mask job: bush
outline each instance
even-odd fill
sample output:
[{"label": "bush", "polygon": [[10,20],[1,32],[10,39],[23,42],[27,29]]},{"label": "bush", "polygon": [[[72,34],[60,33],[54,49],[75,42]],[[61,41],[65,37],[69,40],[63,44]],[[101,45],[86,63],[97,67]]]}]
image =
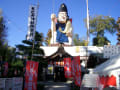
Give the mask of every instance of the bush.
[{"label": "bush", "polygon": [[44,90],[44,86],[46,85],[41,84],[37,84],[37,90]]},{"label": "bush", "polygon": [[75,85],[75,83],[71,83],[71,90],[80,90],[80,87]]}]

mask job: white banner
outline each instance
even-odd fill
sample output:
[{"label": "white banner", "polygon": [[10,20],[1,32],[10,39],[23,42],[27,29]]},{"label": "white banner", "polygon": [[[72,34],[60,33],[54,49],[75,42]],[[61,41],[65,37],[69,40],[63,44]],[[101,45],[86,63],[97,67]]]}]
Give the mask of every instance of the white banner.
[{"label": "white banner", "polygon": [[6,78],[5,83],[5,90],[9,90],[12,89],[12,78]]},{"label": "white banner", "polygon": [[[85,74],[82,81],[82,86],[86,87],[93,88],[99,87],[99,76],[96,74]],[[91,82],[92,82],[92,83],[91,84]]]},{"label": "white banner", "polygon": [[36,27],[37,15],[37,6],[33,5],[31,5],[30,8],[29,16],[28,21],[28,29],[27,40],[33,40],[35,32]]},{"label": "white banner", "polygon": [[19,77],[18,78],[14,77],[13,80],[13,86],[12,90],[22,90],[23,82],[23,78]]},{"label": "white banner", "polygon": [[0,78],[0,89],[3,88],[5,88],[5,78]]},{"label": "white banner", "polygon": [[120,90],[120,71],[117,72],[116,81],[117,85],[117,89]]},{"label": "white banner", "polygon": [[23,78],[21,77],[14,77],[12,78],[0,78],[0,90],[2,89],[3,90],[22,90],[23,82]]}]

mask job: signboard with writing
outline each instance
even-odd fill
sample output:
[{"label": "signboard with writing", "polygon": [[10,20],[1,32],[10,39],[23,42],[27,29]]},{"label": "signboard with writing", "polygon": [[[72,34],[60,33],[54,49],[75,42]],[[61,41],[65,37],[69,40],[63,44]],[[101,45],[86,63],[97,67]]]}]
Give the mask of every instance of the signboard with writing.
[{"label": "signboard with writing", "polygon": [[118,54],[120,54],[120,46],[118,45],[104,45],[104,50],[103,48],[104,52],[103,50],[104,56],[104,58],[110,58]]},{"label": "signboard with writing", "polygon": [[33,5],[30,6],[30,11],[28,21],[28,29],[27,40],[33,40],[35,32],[36,27],[37,15],[37,6]]}]

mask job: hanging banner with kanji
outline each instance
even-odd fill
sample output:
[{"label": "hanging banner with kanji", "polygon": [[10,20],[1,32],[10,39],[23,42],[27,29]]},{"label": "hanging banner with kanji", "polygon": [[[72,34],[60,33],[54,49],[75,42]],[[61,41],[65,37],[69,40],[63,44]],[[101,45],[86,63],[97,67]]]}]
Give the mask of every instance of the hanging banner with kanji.
[{"label": "hanging banner with kanji", "polygon": [[75,81],[75,84],[78,86],[82,85],[81,84],[81,69],[80,60],[80,56],[75,56],[77,57],[74,57],[72,62],[73,62],[74,65],[72,65],[72,72],[73,70],[72,74],[73,72],[73,77]]},{"label": "hanging banner with kanji", "polygon": [[37,90],[37,82],[38,68],[38,62],[32,61],[27,61],[26,66],[25,79],[25,85],[24,90]]},{"label": "hanging banner with kanji", "polygon": [[31,5],[29,11],[28,24],[28,33],[26,39],[29,40],[33,40],[34,38],[36,26],[37,16],[37,6],[35,5]]},{"label": "hanging banner with kanji", "polygon": [[68,78],[72,77],[71,72],[71,58],[64,58],[64,73],[66,78]]}]

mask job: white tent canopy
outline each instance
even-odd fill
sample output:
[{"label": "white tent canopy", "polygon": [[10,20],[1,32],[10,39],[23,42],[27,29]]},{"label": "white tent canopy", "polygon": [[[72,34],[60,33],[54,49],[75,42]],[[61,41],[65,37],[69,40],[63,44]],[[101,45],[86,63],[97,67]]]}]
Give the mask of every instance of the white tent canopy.
[{"label": "white tent canopy", "polygon": [[113,57],[102,64],[96,67],[93,72],[98,74],[101,75],[105,75],[103,76],[109,75],[109,76],[113,75],[116,76],[119,71],[120,73],[120,55],[115,55],[117,56],[113,56]]}]

